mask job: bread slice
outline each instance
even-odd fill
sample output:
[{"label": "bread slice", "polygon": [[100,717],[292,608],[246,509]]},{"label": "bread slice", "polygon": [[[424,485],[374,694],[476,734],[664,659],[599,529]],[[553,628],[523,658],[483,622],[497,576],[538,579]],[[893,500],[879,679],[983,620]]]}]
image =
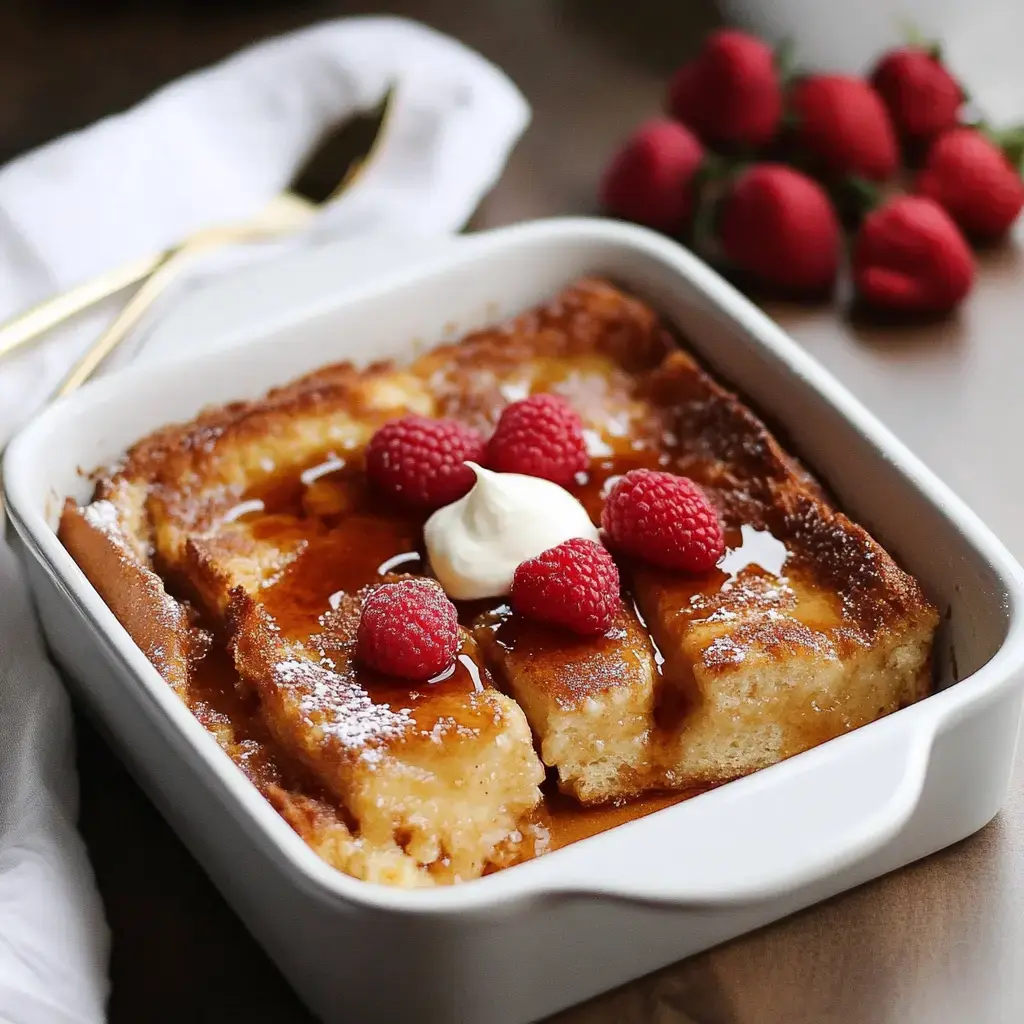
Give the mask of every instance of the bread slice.
[{"label": "bread slice", "polygon": [[386,852],[398,848],[439,878],[457,880],[478,877],[521,819],[538,805],[543,771],[534,752],[528,724],[518,705],[480,681],[480,675],[463,662],[477,663],[474,641],[465,634],[457,670],[445,681],[417,688],[374,677],[354,664],[352,654],[363,594],[344,597],[337,609],[325,616],[322,631],[305,642],[285,640],[267,612],[240,588],[232,594],[233,655],[242,683],[257,692],[263,718],[278,745],[305,765],[347,812],[366,846]]},{"label": "bread slice", "polygon": [[140,554],[124,524],[120,508],[109,500],[101,498],[82,509],[69,498],[63,508],[60,526],[61,540],[119,621],[167,683],[181,696],[185,694],[195,662],[207,652],[210,639],[208,634],[192,625],[186,608],[167,593],[164,582]]},{"label": "bread slice", "polygon": [[672,788],[723,782],[762,768],[878,718],[926,696],[932,686],[931,647],[939,616],[918,585],[864,529],[833,508],[820,487],[780,445],[763,424],[733,395],[721,388],[689,356],[677,351],[645,383],[652,402],[665,410],[674,439],[671,468],[700,482],[720,512],[730,550],[720,568],[698,579],[634,565],[631,576],[634,598],[665,660],[666,706],[658,755],[663,784]]},{"label": "bread slice", "polygon": [[542,761],[557,771],[559,788],[585,804],[624,800],[645,790],[650,784],[649,760],[658,673],[651,641],[632,610],[624,605],[611,629],[598,639],[574,637],[559,629],[519,619],[506,608],[479,623],[475,631],[485,657],[525,713],[537,737]]}]

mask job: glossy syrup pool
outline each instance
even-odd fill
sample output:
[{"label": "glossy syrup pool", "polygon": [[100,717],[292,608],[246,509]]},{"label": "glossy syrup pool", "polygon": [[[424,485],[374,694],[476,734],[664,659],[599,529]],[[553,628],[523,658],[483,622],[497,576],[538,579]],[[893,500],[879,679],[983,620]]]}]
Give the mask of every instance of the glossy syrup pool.
[{"label": "glossy syrup pool", "polygon": [[[303,537],[305,545],[298,557],[263,591],[260,598],[285,635],[303,639],[317,633],[326,617],[348,596],[391,573],[428,573],[422,538],[423,515],[397,510],[392,503],[379,500],[368,488],[360,460],[349,455],[329,453],[301,471],[279,476],[248,492],[224,517],[225,521],[246,521],[258,539]],[[536,822],[547,839],[535,852],[554,850],[685,800],[702,790],[650,794],[617,806],[588,808],[560,793],[549,774]],[[315,788],[299,768],[281,754],[258,721],[258,715],[235,696],[235,673],[227,659],[213,658],[209,663],[201,681],[207,692],[204,705],[241,723],[253,746],[250,776],[262,789],[272,780]],[[374,700],[415,705],[419,692],[471,692],[492,679],[474,647],[461,652],[451,671],[432,682],[411,687],[360,672],[360,680]],[[669,467],[671,459],[662,450],[642,446],[596,459],[572,489],[597,523],[606,495],[617,478],[631,469]],[[718,591],[747,564],[759,563],[778,572],[786,550],[765,531],[728,531],[731,563],[686,585],[695,595]],[[515,644],[521,635],[533,645],[567,646],[566,636],[544,638],[551,631],[533,624],[522,625],[500,601],[460,603],[460,621],[467,626],[488,613],[504,633],[501,641]],[[665,662],[655,647],[659,671]]]}]

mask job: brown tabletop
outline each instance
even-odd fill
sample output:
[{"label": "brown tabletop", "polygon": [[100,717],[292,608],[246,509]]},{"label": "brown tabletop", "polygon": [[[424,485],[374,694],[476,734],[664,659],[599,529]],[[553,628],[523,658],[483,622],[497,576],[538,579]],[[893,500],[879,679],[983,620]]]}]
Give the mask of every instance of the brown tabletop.
[{"label": "brown tabletop", "polygon": [[[990,1024],[1024,1019],[1024,801],[1019,776],[1003,814],[979,834],[920,863],[560,1015],[558,1024],[832,1024],[933,1024],[948,1021]],[[689,51],[714,14],[704,2],[564,0],[477,3],[407,0],[388,9],[415,16],[456,35],[507,68],[535,107],[533,126],[474,222],[479,228],[537,216],[590,210],[596,175],[617,139],[636,121],[658,109],[666,71]],[[1024,476],[1019,455],[1024,355],[1018,322],[1024,321],[1024,257],[1012,246],[983,256],[981,284],[959,317],[937,325],[898,329],[851,325],[836,308],[771,305],[769,310],[970,503],[1020,557],[1024,555]],[[311,1019],[209,882],[93,730],[79,722],[82,822],[113,931],[111,1020],[118,1023],[232,1020],[297,1022]],[[272,31],[367,7],[337,2],[13,0],[0,9],[0,91],[0,158],[126,105],[163,81]]]}]

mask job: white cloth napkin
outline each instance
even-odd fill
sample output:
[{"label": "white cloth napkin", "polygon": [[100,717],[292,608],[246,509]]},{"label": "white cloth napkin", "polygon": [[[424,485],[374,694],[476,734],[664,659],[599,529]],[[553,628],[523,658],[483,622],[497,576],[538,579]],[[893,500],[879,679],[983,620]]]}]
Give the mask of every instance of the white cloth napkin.
[{"label": "white cloth napkin", "polygon": [[[385,144],[353,189],[294,244],[313,244],[321,236],[376,232],[447,233],[460,228],[495,181],[530,116],[525,100],[501,72],[465,47],[422,26],[389,17],[328,22],[254,46],[223,63],[166,87],[132,110],[41,148],[0,169],[0,320],[103,269],[166,246],[200,227],[245,219],[283,188],[328,127],[378,103],[393,82],[397,90]],[[12,1024],[100,1022],[104,1017],[108,936],[85,851],[74,829],[76,797],[68,700],[44,654],[14,560],[0,543],[0,1021]],[[116,309],[112,304],[0,366],[0,445],[45,399],[77,354]],[[245,260],[274,251],[264,246],[246,249]]]}]

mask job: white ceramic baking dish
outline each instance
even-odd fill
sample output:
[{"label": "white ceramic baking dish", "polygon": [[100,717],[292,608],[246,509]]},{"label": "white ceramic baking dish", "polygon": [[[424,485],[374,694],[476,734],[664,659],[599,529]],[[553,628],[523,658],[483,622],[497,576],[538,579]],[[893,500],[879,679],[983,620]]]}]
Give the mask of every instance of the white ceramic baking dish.
[{"label": "white ceramic baking dish", "polygon": [[[11,540],[23,558],[48,641],[79,695],[102,723],[131,769],[310,1007],[326,1021],[513,1022],[532,1020],[882,874],[967,836],[993,818],[1005,798],[1014,755],[1022,697],[1021,568],[967,508],[782,331],[685,249],[640,229],[596,220],[555,220],[458,239],[396,266],[394,257],[368,261],[344,244],[293,255],[193,293],[159,329],[163,344],[209,348],[152,366],[133,366],[47,410],[12,443],[3,464]],[[163,683],[61,546],[53,531],[63,495],[87,498],[88,485],[78,469],[104,463],[158,424],[190,417],[204,405],[252,395],[330,360],[406,356],[414,348],[516,312],[590,273],[606,274],[655,303],[714,368],[787,434],[795,450],[831,485],[839,501],[916,575],[946,614],[936,660],[941,690],[919,704],[760,773],[529,863],[465,885],[411,893],[355,881],[322,863],[269,807]],[[360,261],[376,268],[372,279],[350,277]]]}]

